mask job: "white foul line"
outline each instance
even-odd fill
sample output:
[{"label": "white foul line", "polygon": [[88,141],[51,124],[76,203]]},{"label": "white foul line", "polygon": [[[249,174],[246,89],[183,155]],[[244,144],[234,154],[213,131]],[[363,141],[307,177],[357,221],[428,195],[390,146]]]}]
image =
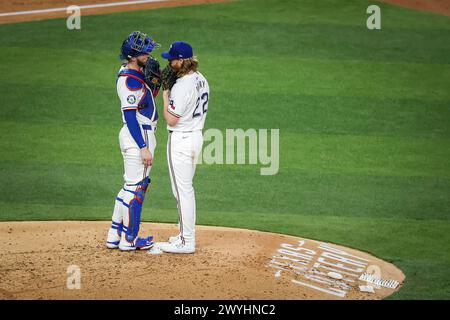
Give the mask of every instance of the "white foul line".
[{"label": "white foul line", "polygon": [[[147,3],[164,2],[168,0],[135,0],[137,1],[132,1],[118,2],[102,4],[85,5],[77,6],[81,9],[85,9],[105,7],[109,7],[125,5],[142,4]],[[8,16],[23,15],[34,14],[45,13],[65,11],[71,6],[69,6],[62,8],[54,8],[38,10],[22,11],[13,12],[5,13],[0,13],[0,17]]]}]

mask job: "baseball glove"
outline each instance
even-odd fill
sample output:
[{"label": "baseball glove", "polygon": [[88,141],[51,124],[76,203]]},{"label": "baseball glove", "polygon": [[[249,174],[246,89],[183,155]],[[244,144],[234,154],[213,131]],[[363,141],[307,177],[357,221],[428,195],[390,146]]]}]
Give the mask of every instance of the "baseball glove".
[{"label": "baseball glove", "polygon": [[162,84],[163,90],[171,90],[177,79],[177,74],[175,70],[168,64],[162,71],[161,75],[162,79]]},{"label": "baseball glove", "polygon": [[161,73],[160,66],[159,62],[155,58],[150,56],[146,64],[143,69],[145,78],[145,81],[153,93],[154,97],[157,94],[161,86]]}]

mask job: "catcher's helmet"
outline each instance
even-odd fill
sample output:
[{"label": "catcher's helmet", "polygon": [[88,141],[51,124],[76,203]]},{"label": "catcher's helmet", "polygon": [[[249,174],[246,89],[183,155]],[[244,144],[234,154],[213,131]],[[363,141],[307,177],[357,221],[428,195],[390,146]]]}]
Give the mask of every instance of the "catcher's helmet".
[{"label": "catcher's helmet", "polygon": [[144,54],[148,54],[155,48],[161,47],[159,46],[161,45],[157,43],[151,38],[146,34],[139,31],[133,31],[123,42],[121,48],[121,52],[120,59],[124,60],[125,59],[138,56]]}]

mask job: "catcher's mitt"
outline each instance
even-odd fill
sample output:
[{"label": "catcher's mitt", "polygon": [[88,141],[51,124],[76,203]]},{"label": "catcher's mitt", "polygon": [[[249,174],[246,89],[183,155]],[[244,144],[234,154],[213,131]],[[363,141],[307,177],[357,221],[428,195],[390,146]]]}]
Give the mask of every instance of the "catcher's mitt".
[{"label": "catcher's mitt", "polygon": [[171,90],[177,79],[177,74],[175,70],[168,64],[162,71],[161,75],[162,79],[162,84],[163,90]]},{"label": "catcher's mitt", "polygon": [[160,66],[159,62],[155,58],[150,56],[146,64],[143,69],[145,78],[145,81],[155,96],[157,94],[161,86],[161,73]]}]

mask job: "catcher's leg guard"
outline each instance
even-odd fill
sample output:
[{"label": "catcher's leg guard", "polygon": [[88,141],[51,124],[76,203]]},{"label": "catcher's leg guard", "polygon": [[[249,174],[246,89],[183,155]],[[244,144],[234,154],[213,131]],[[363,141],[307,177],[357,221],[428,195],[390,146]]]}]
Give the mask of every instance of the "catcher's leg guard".
[{"label": "catcher's leg guard", "polygon": [[[128,214],[124,215],[123,224],[123,231],[125,235],[125,240],[130,243],[133,243],[137,236],[138,236],[140,224],[142,208],[142,205],[144,201],[146,192],[150,183],[150,179],[151,178],[147,177],[137,184],[133,191],[132,186],[128,186],[124,188],[126,195],[127,193],[126,199],[130,199],[127,204],[128,210]],[[123,204],[126,204],[125,200]]]},{"label": "catcher's leg guard", "polygon": [[121,238],[123,228],[123,224],[121,223],[117,223],[113,221],[111,227],[108,232],[108,236],[106,246],[111,249],[113,249],[118,248]]},{"label": "catcher's leg guard", "polygon": [[120,239],[122,232],[123,228],[123,224],[121,223],[117,223],[113,221],[112,224],[111,229],[116,230],[116,233],[119,238]]},{"label": "catcher's leg guard", "polygon": [[121,199],[123,199],[125,195],[125,192],[122,187],[121,189],[116,196],[114,208],[112,216],[112,222],[114,222],[120,224],[122,223],[124,213],[125,213],[124,207],[122,204]]}]

